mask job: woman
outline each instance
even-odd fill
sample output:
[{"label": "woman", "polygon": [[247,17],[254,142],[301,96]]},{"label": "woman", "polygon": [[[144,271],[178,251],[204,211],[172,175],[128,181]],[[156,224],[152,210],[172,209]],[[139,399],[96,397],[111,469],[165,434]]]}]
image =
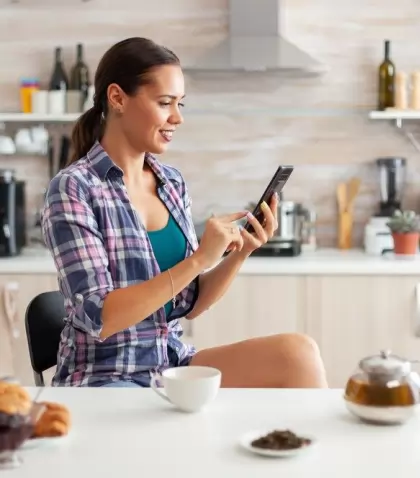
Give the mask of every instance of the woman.
[{"label": "woman", "polygon": [[[309,338],[298,335],[281,335],[249,340],[235,344],[198,351],[180,341],[182,331],[178,318],[195,319],[224,295],[244,260],[271,236],[276,227],[276,198],[264,207],[265,223],[263,227],[246,211],[209,219],[199,247],[195,235],[190,208],[191,201],[184,181],[179,171],[156,160],[152,155],[165,152],[177,127],[183,122],[181,111],[184,94],[184,79],[178,58],[169,50],[143,38],[130,38],[115,45],[103,56],[95,76],[95,98],[93,107],[82,116],[75,126],[72,137],[74,154],[70,164],[51,181],[47,195],[43,219],[44,238],[53,256],[58,273],[59,286],[64,296],[67,315],[58,354],[58,363],[53,385],[82,386],[149,386],[151,375],[169,367],[188,365],[214,366],[222,371],[222,385],[228,387],[326,387],[325,376],[318,349]],[[245,215],[256,231],[253,236],[234,224]],[[218,264],[227,249],[232,252]]]}]

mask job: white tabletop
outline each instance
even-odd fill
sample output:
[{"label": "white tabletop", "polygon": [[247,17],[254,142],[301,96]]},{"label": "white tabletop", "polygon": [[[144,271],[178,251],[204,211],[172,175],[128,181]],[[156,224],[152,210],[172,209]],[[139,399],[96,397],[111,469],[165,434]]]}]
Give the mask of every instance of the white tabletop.
[{"label": "white tabletop", "polygon": [[[47,388],[40,398],[66,404],[71,411],[73,419],[71,434],[58,445],[21,451],[25,464],[17,469],[0,472],[2,478],[40,477],[75,478],[81,477],[120,478],[132,476],[152,478],[194,477],[207,478],[331,477],[338,478],[357,477],[394,478],[398,476],[418,476],[420,469],[420,420],[418,416],[404,426],[384,427],[361,424],[348,415],[342,400],[342,390],[221,390],[215,402],[206,410],[195,415],[177,412],[148,389],[63,389]],[[298,433],[314,435],[319,443],[304,455],[285,459],[260,457],[241,450],[237,444],[240,436],[251,429],[289,428]]]}]

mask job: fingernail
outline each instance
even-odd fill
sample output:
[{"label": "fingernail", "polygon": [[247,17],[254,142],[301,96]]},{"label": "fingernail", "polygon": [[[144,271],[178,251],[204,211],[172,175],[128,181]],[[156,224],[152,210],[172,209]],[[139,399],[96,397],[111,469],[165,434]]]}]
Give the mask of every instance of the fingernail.
[{"label": "fingernail", "polygon": [[264,200],[261,204],[261,208],[264,209],[268,209],[269,207],[268,205]]},{"label": "fingernail", "polygon": [[253,218],[253,215],[249,210],[246,214],[247,217],[249,218]]},{"label": "fingernail", "polygon": [[242,231],[244,228],[244,226],[240,225],[238,227],[239,231]]},{"label": "fingernail", "polygon": [[279,195],[276,191],[274,194],[275,199],[278,200],[279,199]]}]

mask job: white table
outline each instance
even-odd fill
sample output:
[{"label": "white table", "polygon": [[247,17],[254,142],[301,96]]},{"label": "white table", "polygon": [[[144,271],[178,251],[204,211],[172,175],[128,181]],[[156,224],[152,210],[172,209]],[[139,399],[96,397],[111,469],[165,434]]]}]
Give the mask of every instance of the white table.
[{"label": "white table", "polygon": [[[342,402],[342,390],[221,390],[215,402],[205,411],[198,414],[187,414],[176,411],[164,402],[149,389],[46,388],[41,398],[66,404],[71,411],[73,419],[71,435],[59,445],[23,451],[24,465],[17,469],[0,472],[2,478],[43,477],[50,478],[125,477],[152,478],[194,477],[207,478],[331,477],[336,478],[358,477],[393,478],[403,476],[418,476],[420,472],[420,418],[416,417],[404,426],[390,427],[369,426],[359,423],[348,414]],[[253,429],[271,429],[277,427],[314,435],[319,441],[316,447],[301,456],[285,459],[266,458],[243,452],[237,445],[239,436]]]}]

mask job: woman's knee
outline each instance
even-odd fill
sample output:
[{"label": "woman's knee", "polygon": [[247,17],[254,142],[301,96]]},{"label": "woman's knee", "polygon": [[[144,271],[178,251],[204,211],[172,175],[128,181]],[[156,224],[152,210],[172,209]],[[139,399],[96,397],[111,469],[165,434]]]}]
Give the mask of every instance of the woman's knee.
[{"label": "woman's knee", "polygon": [[308,335],[296,333],[284,334],[272,337],[274,342],[276,351],[271,354],[278,357],[278,363],[282,365],[281,386],[286,388],[293,387],[316,388],[327,387],[326,375],[319,348],[315,340]]},{"label": "woman's knee", "polygon": [[308,335],[299,333],[290,333],[288,334],[282,334],[277,336],[279,340],[281,345],[299,354],[303,353],[308,354],[320,356],[320,351],[318,345],[314,339]]},{"label": "woman's knee", "polygon": [[320,351],[318,345],[314,339],[306,334],[294,333],[284,334],[275,336],[276,348],[282,360],[287,362],[289,366],[302,368],[318,366],[323,363],[322,362]]}]

